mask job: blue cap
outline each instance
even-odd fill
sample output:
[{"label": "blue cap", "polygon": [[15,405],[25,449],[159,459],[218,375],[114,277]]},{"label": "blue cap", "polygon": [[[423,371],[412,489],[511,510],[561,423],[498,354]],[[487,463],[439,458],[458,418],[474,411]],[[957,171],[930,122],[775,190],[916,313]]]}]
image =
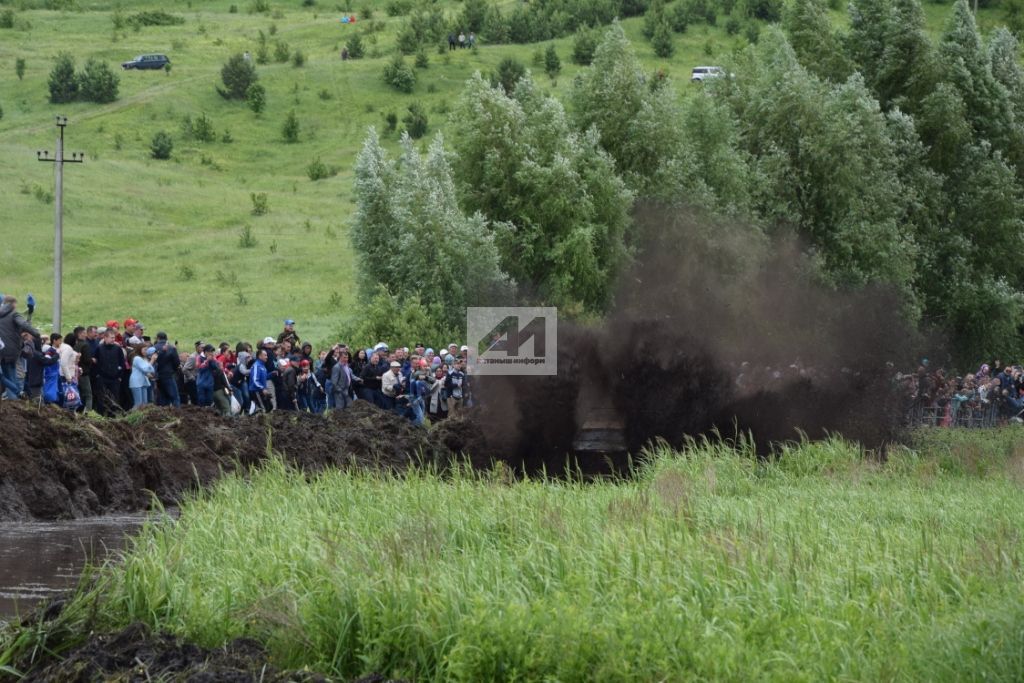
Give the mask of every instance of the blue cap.
[{"label": "blue cap", "polygon": [[295,321],[290,319],[286,319],[284,322],[285,325],[294,325],[295,323]]},{"label": "blue cap", "polygon": [[156,351],[156,348],[153,346],[149,346],[145,351],[145,355],[149,356],[153,355]]}]

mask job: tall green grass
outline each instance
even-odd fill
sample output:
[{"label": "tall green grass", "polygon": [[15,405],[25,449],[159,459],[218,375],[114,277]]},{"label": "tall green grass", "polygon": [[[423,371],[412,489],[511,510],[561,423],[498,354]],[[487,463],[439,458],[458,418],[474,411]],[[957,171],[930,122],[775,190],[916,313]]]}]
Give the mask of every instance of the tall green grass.
[{"label": "tall green grass", "polygon": [[512,481],[501,473],[444,478],[420,472],[401,479],[369,474],[324,473],[311,481],[276,462],[249,479],[229,475],[212,492],[183,505],[179,522],[148,526],[120,566],[109,569],[99,604],[100,626],[114,628],[137,619],[212,647],[240,635],[265,641],[275,664],[349,677],[373,671],[420,680],[803,680],[1018,680],[1024,668],[1024,576],[1020,530],[1024,524],[1017,453],[1001,454],[986,471],[959,467],[933,443],[928,451],[895,450],[886,463],[865,458],[858,447],[836,439],[790,446],[775,464],[759,463],[748,445],[695,444],[681,454],[659,449],[651,465],[630,481],[589,483],[553,480]]}]

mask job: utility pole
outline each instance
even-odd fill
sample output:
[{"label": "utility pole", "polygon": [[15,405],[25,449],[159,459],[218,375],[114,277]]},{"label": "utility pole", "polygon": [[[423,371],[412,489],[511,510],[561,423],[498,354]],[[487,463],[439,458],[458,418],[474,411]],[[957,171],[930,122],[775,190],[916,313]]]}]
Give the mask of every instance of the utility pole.
[{"label": "utility pole", "polygon": [[84,163],[84,153],[72,153],[70,160],[64,158],[64,129],[69,121],[66,116],[56,115],[56,125],[59,129],[59,136],[57,141],[56,158],[51,158],[48,151],[37,151],[37,160],[55,163],[55,231],[54,254],[54,297],[53,332],[60,333],[62,310],[63,219],[63,167],[65,163]]}]

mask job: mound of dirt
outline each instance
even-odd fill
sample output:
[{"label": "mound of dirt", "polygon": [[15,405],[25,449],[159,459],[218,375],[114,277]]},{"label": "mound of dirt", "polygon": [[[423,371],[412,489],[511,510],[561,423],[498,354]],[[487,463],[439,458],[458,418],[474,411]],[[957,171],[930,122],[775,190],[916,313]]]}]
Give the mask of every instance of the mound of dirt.
[{"label": "mound of dirt", "polygon": [[[202,648],[166,634],[153,634],[144,625],[136,623],[115,634],[91,636],[85,643],[69,652],[63,659],[29,673],[22,681],[40,683],[63,683],[67,681],[123,681],[133,683],[170,680],[192,683],[272,683],[276,682],[315,683],[330,681],[325,676],[307,671],[281,671],[269,664],[267,654],[259,643],[250,639],[236,639],[221,649]],[[356,683],[384,683],[388,680],[379,675],[372,675]]]},{"label": "mound of dirt", "polygon": [[207,486],[226,471],[255,466],[275,452],[305,471],[317,472],[327,468],[361,468],[399,472],[415,464],[430,464],[443,469],[463,452],[483,445],[482,432],[467,419],[452,420],[446,428],[430,430],[412,425],[409,421],[360,400],[344,411],[321,415],[282,411],[254,417],[225,418],[208,409],[185,407],[179,409],[149,408],[116,420],[87,418],[55,408],[4,402],[0,421],[0,520],[59,519],[145,509],[154,496],[165,504],[174,504],[188,491]]}]

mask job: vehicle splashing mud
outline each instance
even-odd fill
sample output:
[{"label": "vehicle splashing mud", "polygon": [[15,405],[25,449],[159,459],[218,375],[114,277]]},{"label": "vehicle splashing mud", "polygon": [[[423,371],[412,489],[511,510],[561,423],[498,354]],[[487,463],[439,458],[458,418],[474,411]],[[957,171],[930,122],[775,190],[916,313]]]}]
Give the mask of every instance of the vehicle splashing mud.
[{"label": "vehicle splashing mud", "polygon": [[762,454],[780,441],[839,433],[874,449],[899,438],[899,413],[891,383],[894,368],[913,356],[914,337],[897,293],[881,286],[868,285],[849,291],[815,280],[810,260],[791,240],[771,242],[749,227],[682,212],[647,207],[636,216],[647,244],[621,282],[611,314],[598,326],[578,326],[559,322],[557,377],[489,377],[480,379],[478,390],[486,399],[482,420],[493,450],[502,447],[514,464],[529,471],[560,472],[567,466],[593,472],[624,468],[627,452],[636,455],[649,443],[660,439],[678,447],[688,438],[713,433],[728,437],[741,433],[752,434]]}]

